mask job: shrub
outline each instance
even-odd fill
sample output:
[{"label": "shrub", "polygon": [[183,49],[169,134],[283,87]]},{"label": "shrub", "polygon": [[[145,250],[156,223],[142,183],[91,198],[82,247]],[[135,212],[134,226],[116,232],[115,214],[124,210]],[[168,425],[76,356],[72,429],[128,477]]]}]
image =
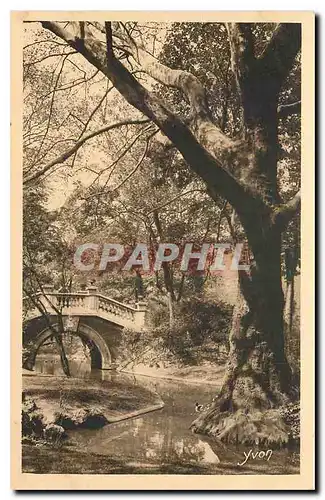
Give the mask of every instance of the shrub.
[{"label": "shrub", "polygon": [[218,362],[223,361],[228,348],[228,337],[231,324],[231,316],[232,308],[224,303],[208,301],[201,298],[194,298],[174,304],[174,318],[172,330],[169,325],[169,313],[167,305],[162,302],[150,301],[148,306],[147,321],[147,331],[140,332],[124,331],[121,349],[125,362],[145,362],[154,364],[162,360],[180,362],[188,364],[197,364],[205,361]]}]

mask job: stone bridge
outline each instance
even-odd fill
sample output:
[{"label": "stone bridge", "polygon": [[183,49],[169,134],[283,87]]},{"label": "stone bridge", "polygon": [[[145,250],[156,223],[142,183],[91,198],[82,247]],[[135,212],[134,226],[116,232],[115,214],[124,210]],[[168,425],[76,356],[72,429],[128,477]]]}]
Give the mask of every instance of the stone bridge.
[{"label": "stone bridge", "polygon": [[[139,331],[143,330],[146,310],[144,303],[138,303],[134,306],[122,303],[98,293],[96,287],[89,287],[86,291],[82,291],[70,293],[54,292],[52,287],[43,287],[43,291],[34,295],[32,299],[24,299],[39,305],[29,308],[24,318],[23,345],[25,349],[24,360],[24,368],[33,369],[38,351],[47,340],[53,337],[53,326],[56,330],[58,326],[58,315],[62,317],[65,332],[79,336],[90,349],[92,368],[109,369],[116,367],[115,361],[119,354],[119,346],[121,339],[121,333],[124,328]],[[41,310],[46,311],[46,315],[42,314]],[[52,329],[48,326],[50,321]]]}]

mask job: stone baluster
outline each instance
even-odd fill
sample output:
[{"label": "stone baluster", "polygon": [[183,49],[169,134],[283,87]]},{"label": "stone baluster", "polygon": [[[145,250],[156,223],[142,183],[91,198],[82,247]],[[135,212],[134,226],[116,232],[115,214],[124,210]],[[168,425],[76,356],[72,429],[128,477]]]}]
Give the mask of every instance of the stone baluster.
[{"label": "stone baluster", "polygon": [[92,285],[89,285],[87,289],[89,295],[88,300],[88,305],[89,309],[96,310],[98,309],[98,298],[97,294],[98,290],[96,286]]},{"label": "stone baluster", "polygon": [[136,328],[142,329],[141,328],[144,326],[146,309],[146,303],[144,302],[140,302],[140,300],[137,304],[137,309],[134,313],[134,321]]}]

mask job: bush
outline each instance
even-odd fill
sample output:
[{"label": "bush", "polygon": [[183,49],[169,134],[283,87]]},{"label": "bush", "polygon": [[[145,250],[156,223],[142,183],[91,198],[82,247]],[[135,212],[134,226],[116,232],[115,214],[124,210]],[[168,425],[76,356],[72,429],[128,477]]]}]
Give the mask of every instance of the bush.
[{"label": "bush", "polygon": [[228,347],[228,338],[231,321],[232,307],[220,302],[218,303],[197,298],[193,298],[174,305],[174,319],[172,331],[169,326],[169,312],[166,304],[156,301],[150,301],[148,305],[147,322],[147,331],[139,332],[128,331],[124,333],[121,348],[124,360],[128,362],[145,362],[152,365],[159,364],[159,361],[166,361],[179,362],[187,364],[198,364],[205,361],[218,362],[224,362]]},{"label": "bush", "polygon": [[228,339],[231,320],[231,316],[232,308],[221,302],[218,303],[197,298],[193,298],[176,305],[174,315],[174,323],[172,332],[166,336],[167,344],[174,354],[185,362],[192,364],[197,364],[204,361],[221,361],[220,347],[224,347],[223,351],[228,349]]}]

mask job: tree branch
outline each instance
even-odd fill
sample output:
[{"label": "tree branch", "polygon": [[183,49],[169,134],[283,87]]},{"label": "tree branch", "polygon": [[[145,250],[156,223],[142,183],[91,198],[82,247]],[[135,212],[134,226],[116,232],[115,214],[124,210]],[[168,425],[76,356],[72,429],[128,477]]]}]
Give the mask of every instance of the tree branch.
[{"label": "tree branch", "polygon": [[150,214],[160,210],[165,207],[169,205],[180,198],[189,194],[191,194],[195,192],[199,192],[205,194],[207,194],[207,191],[197,188],[198,189],[193,189],[177,194],[177,195],[166,202],[163,203],[146,213],[146,217],[147,216]]},{"label": "tree branch", "polygon": [[[113,88],[113,86],[112,86],[108,88],[107,89],[103,96],[90,114],[86,122],[84,123],[83,124],[83,128],[78,138],[78,140],[80,140],[87,129],[90,122],[95,114],[99,109],[106,98],[108,94]],[[79,118],[75,116],[75,118],[77,118],[80,122],[80,118]]]},{"label": "tree branch", "polygon": [[63,52],[64,53],[56,53],[47,55],[37,60],[30,62],[25,62],[23,63],[23,67],[26,68],[35,64],[37,64],[46,60],[50,58],[57,57],[62,57],[62,56],[75,54],[78,52],[74,50],[67,53]]},{"label": "tree branch", "polygon": [[188,101],[190,105],[192,113],[192,125],[191,127],[200,143],[204,143],[205,147],[213,151],[217,158],[221,152],[237,147],[237,143],[227,136],[212,120],[206,96],[206,91],[199,79],[190,72],[178,69],[172,69],[158,61],[154,56],[145,49],[138,39],[135,41],[128,32],[125,34],[120,31],[113,35],[120,39],[126,44],[128,50],[134,59],[144,72],[163,85],[180,90]]},{"label": "tree branch", "polygon": [[231,61],[231,67],[236,83],[238,94],[239,94],[242,106],[241,113],[242,135],[245,136],[244,132],[245,126],[249,120],[247,113],[248,104],[252,101],[251,90],[253,87],[253,80],[256,80],[255,67],[256,69],[256,60],[254,56],[254,41],[251,29],[251,24],[245,23],[227,23],[227,28],[230,47]]},{"label": "tree branch", "polygon": [[114,56],[113,52],[113,48],[112,31],[111,22],[105,22],[106,45],[107,57],[107,61],[111,61]]},{"label": "tree branch", "polygon": [[243,79],[247,78],[255,61],[254,52],[254,42],[251,29],[251,24],[245,23],[227,23],[227,28],[230,44],[231,60],[232,70],[236,78],[239,87],[241,87]]},{"label": "tree branch", "polygon": [[[86,37],[82,46],[78,46],[76,36],[56,22],[43,21],[42,25],[67,42],[71,47],[75,48],[92,64],[108,77],[127,102],[143,113],[159,127],[162,132],[173,142],[189,165],[205,182],[209,187],[210,194],[216,198],[218,194],[224,197],[236,208],[237,213],[252,212],[252,204],[258,211],[264,204],[257,193],[250,193],[251,185],[245,187],[226,170],[227,163],[235,164],[243,161],[244,151],[241,143],[235,142],[228,138],[211,122],[204,120],[199,123],[196,130],[192,132],[179,118],[172,113],[164,103],[142,86],[118,59],[114,58],[107,64],[106,49],[100,41],[91,36]],[[235,152],[239,146],[241,149],[240,159]]]},{"label": "tree branch", "polygon": [[[34,156],[34,160],[33,163],[37,162],[37,159],[42,149],[45,140],[49,131],[52,115],[54,104],[55,94],[63,69],[66,60],[69,54],[65,54],[62,60],[62,63],[60,69],[56,78],[52,96],[49,108],[49,112],[47,120],[47,124],[46,129],[40,144],[36,153]],[[53,73],[52,78],[53,80],[54,74],[54,73]]]},{"label": "tree branch", "polygon": [[260,64],[272,80],[276,79],[278,87],[281,87],[284,80],[287,76],[293,65],[295,58],[301,47],[301,23],[282,23],[277,25],[276,29],[274,31],[271,39],[259,58]]},{"label": "tree branch", "polygon": [[46,173],[51,168],[56,165],[64,162],[76,152],[85,142],[94,137],[100,134],[111,130],[121,126],[133,124],[141,124],[146,123],[150,120],[144,119],[137,120],[126,120],[108,125],[105,126],[95,131],[91,132],[86,135],[81,139],[77,141],[75,145],[51,161],[40,170],[23,181],[23,185],[28,185]]},{"label": "tree branch", "polygon": [[274,222],[282,231],[286,227],[289,222],[296,214],[299,210],[301,205],[301,191],[299,190],[293,198],[286,203],[277,208],[274,217]]},{"label": "tree branch", "polygon": [[128,175],[110,192],[112,193],[118,191],[135,173],[141,165],[146,156],[151,138],[158,132],[156,131],[155,131],[147,138],[146,143],[144,150],[144,151],[136,165]]},{"label": "tree branch", "polygon": [[[120,148],[118,152],[118,156],[113,162],[98,173],[96,179],[91,183],[89,187],[93,185],[102,175],[108,171],[110,171],[108,176],[106,180],[104,181],[103,188],[105,188],[110,180],[115,170],[115,167],[124,156],[131,150],[133,146],[146,132],[150,130],[152,125],[150,123],[148,126],[140,130],[141,131],[132,137],[131,142],[127,141],[129,143]],[[101,193],[103,194],[107,192],[103,189]]]},{"label": "tree branch", "polygon": [[205,89],[197,77],[187,71],[176,69],[172,69],[161,63],[140,44],[138,40],[135,42],[128,32],[125,36],[120,32],[113,34],[118,38],[128,45],[129,50],[136,62],[141,66],[142,70],[157,81],[167,86],[176,88],[184,93],[190,103],[193,112],[210,120],[210,114],[207,103]]},{"label": "tree branch", "polygon": [[278,118],[285,118],[291,115],[295,114],[299,114],[301,111],[301,101],[298,101],[290,104],[282,105],[278,106]]}]

